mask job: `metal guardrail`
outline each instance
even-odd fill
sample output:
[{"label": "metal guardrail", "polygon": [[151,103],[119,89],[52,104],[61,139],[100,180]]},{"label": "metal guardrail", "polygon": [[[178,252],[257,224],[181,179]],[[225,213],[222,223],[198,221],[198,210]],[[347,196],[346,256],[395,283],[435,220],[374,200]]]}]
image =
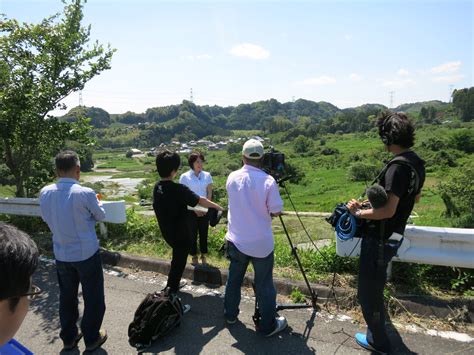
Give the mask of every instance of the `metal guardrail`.
[{"label": "metal guardrail", "polygon": [[[37,198],[0,198],[0,214],[7,214],[27,216],[41,216],[39,201]],[[126,223],[126,209],[124,201],[102,201],[102,202],[106,215],[105,219],[101,222],[118,223]]]},{"label": "metal guardrail", "polygon": [[[450,228],[418,226],[409,225],[406,228],[403,242],[398,251],[397,256],[393,258],[393,261],[418,263],[436,265],[469,268],[474,268],[474,229]],[[349,256],[354,257],[360,255],[360,238],[356,238],[346,241],[342,241],[336,237],[336,251],[337,255],[345,257]]]}]

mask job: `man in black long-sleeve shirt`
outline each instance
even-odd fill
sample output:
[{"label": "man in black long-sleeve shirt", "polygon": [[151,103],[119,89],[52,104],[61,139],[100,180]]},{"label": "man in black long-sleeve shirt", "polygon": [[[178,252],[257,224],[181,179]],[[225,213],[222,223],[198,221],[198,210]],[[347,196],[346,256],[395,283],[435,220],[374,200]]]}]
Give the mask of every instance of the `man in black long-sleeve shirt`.
[{"label": "man in black long-sleeve shirt", "polygon": [[156,184],[153,191],[153,206],[160,229],[164,239],[172,247],[173,252],[170,271],[168,277],[167,286],[172,293],[176,293],[179,288],[179,283],[184,270],[191,245],[191,236],[190,231],[186,222],[188,205],[194,207],[198,204],[205,207],[210,207],[222,211],[222,207],[204,197],[200,197],[189,189],[187,186],[173,182],[180,165],[180,156],[175,152],[171,152],[166,150],[157,154],[156,161],[157,170],[161,178]]}]

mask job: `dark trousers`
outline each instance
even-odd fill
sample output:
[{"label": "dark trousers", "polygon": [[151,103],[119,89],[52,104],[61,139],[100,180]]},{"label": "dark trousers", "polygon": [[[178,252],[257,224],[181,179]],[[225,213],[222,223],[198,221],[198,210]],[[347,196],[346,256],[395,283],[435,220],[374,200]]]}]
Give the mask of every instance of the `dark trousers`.
[{"label": "dark trousers", "polygon": [[84,312],[80,327],[83,334],[86,346],[93,344],[99,337],[99,331],[101,327],[105,311],[104,282],[103,272],[101,260],[99,252],[96,252],[91,258],[78,262],[64,262],[56,260],[57,275],[58,279],[60,293],[59,312],[61,328],[60,336],[64,343],[72,343],[78,335],[77,323],[79,315],[78,304],[78,291],[79,283],[81,284],[84,303]]},{"label": "dark trousers", "polygon": [[170,269],[168,276],[167,285],[170,289],[170,291],[174,293],[178,292],[179,288],[179,283],[183,274],[186,265],[191,243],[187,224],[185,223],[179,231],[175,236],[164,236],[165,240],[172,249],[172,257]]},{"label": "dark trousers", "polygon": [[188,223],[192,239],[191,240],[191,245],[190,254],[194,256],[197,255],[197,238],[199,233],[199,248],[201,254],[208,254],[208,238],[209,218],[207,214],[199,218],[193,211],[188,211]]},{"label": "dark trousers", "polygon": [[363,315],[367,325],[367,339],[369,343],[379,350],[388,352],[390,347],[389,339],[386,332],[385,323],[385,317],[386,313],[383,293],[386,282],[387,274],[387,266],[390,260],[395,256],[399,246],[398,243],[384,245],[383,260],[381,264],[378,263],[380,253],[379,250],[379,241],[375,238],[367,237],[362,240],[359,271],[358,286],[358,299],[361,306]]}]

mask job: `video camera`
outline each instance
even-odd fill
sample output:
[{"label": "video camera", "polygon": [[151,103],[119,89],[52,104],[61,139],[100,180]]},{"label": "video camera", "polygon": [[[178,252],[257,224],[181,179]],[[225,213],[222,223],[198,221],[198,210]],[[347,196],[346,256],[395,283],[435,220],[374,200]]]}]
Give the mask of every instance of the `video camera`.
[{"label": "video camera", "polygon": [[285,174],[285,157],[284,153],[278,152],[272,147],[270,147],[270,152],[266,152],[263,157],[262,169],[267,173],[273,177],[274,177],[277,182],[283,178]]}]

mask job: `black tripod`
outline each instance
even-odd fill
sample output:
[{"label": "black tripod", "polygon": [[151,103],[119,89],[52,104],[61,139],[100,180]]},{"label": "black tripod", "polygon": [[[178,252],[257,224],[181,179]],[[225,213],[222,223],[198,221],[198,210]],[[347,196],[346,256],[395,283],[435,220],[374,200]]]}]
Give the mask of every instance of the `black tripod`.
[{"label": "black tripod", "polygon": [[[288,241],[291,248],[292,255],[294,256],[297,262],[299,268],[302,274],[310,295],[311,299],[311,304],[277,304],[276,311],[288,309],[297,309],[312,308],[315,312],[317,309],[317,300],[318,296],[316,291],[312,289],[310,284],[308,280],[300,259],[297,252],[297,247],[293,243],[287,229],[285,224],[281,215],[279,215],[279,218]],[[255,312],[252,318],[257,328],[258,328],[261,317],[258,305],[257,299],[255,299]],[[279,186],[285,187],[284,182],[292,177],[287,177],[278,181]],[[255,289],[255,284],[253,284],[254,293],[256,294]]]}]

